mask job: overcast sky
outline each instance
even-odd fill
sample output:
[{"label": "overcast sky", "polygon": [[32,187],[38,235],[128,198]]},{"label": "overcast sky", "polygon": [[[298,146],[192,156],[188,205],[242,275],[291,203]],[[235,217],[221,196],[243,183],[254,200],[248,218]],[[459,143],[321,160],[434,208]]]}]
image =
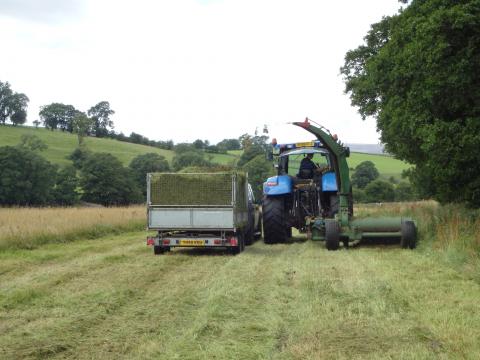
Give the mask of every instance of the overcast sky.
[{"label": "overcast sky", "polygon": [[268,124],[272,136],[283,142],[312,138],[300,129],[294,131],[284,123],[303,120],[307,116],[337,133],[342,141],[353,143],[378,143],[374,119],[363,122],[343,91],[344,87],[339,71],[346,51],[360,45],[371,24],[380,20],[382,16],[395,14],[400,6],[397,0],[339,0],[335,1],[301,0],[46,0],[0,0],[0,81],[9,81],[14,91],[25,93],[30,99],[28,117],[29,123],[38,118],[39,107],[54,102],[70,104],[83,111],[103,100],[109,101],[116,113],[113,117],[116,130],[128,134],[133,131],[157,140],[192,141],[199,138],[215,143],[224,138],[237,137]]}]

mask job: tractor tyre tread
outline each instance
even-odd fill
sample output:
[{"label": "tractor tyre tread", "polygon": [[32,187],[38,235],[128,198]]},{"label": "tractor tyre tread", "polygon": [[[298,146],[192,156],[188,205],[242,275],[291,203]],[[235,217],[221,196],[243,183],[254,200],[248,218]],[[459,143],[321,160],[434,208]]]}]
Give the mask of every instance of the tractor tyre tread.
[{"label": "tractor tyre tread", "polygon": [[417,230],[414,222],[412,221],[402,221],[401,228],[401,235],[402,233],[401,242],[401,247],[404,248],[408,248],[413,249],[416,247],[417,241]]},{"label": "tractor tyre tread", "polygon": [[338,250],[340,245],[340,227],[338,222],[336,221],[326,221],[325,226],[325,234],[326,246],[327,250],[331,251],[332,250]]},{"label": "tractor tyre tread", "polygon": [[272,244],[285,242],[287,237],[286,226],[285,212],[284,205],[284,197],[266,197],[263,203],[263,207],[262,211],[263,215],[263,226],[264,244]]}]

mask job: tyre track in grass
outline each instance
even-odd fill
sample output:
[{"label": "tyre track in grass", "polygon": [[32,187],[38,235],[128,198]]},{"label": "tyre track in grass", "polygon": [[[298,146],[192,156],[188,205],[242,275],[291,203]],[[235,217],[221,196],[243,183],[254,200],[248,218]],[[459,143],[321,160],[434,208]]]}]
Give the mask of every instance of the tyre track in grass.
[{"label": "tyre track in grass", "polygon": [[283,293],[285,269],[289,267],[287,259],[298,254],[300,248],[286,245],[267,246],[257,243],[240,256],[225,265],[221,274],[210,282],[208,292],[204,294],[204,300],[197,309],[196,313],[189,327],[183,329],[179,336],[165,346],[160,346],[153,341],[138,349],[139,357],[169,359],[200,359],[204,358],[221,359],[229,358],[236,359],[249,359],[262,358],[276,351],[284,333],[285,321],[283,310],[285,298]]}]

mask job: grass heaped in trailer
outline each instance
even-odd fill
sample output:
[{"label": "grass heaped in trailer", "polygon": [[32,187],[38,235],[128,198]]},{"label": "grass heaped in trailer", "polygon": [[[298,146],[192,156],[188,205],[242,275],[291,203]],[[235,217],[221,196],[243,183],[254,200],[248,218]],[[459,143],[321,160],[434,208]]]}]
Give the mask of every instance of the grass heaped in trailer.
[{"label": "grass heaped in trailer", "polygon": [[[240,197],[239,201],[244,198],[245,193],[244,190],[238,191],[245,186],[245,174],[241,172],[230,172],[226,173],[196,174],[170,173],[158,173],[152,174],[150,198],[152,205],[171,206],[186,206],[190,205],[195,206],[201,205],[218,206],[230,206],[232,203],[232,176],[236,176],[238,189],[237,190]],[[241,206],[245,205],[238,203]]]}]

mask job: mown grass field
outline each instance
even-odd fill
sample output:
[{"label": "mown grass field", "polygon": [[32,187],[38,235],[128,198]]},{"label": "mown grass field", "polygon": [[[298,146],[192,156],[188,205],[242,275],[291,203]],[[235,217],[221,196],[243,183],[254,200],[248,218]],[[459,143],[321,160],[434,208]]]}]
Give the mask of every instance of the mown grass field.
[{"label": "mown grass field", "polygon": [[[0,146],[11,145],[15,145],[19,143],[22,135],[27,134],[35,135],[42,139],[49,147],[41,154],[54,164],[64,165],[72,163],[66,158],[78,145],[77,135],[59,131],[51,131],[41,128],[4,126],[0,126]],[[148,146],[128,143],[110,139],[87,137],[85,141],[88,147],[95,152],[107,152],[112,154],[120,159],[124,165],[128,165],[133,158],[141,154],[152,152],[163,155],[170,163],[174,155],[173,151],[160,149]],[[360,162],[369,160],[374,162],[381,175],[388,178],[389,176],[399,177],[402,171],[411,166],[401,161],[388,156],[354,153],[353,152],[348,160],[350,169],[356,167]],[[229,165],[235,163],[241,155],[241,150],[236,151],[230,151],[226,154],[218,154],[206,153],[206,158],[209,158],[213,162],[224,165]]]},{"label": "mown grass field", "polygon": [[[33,250],[8,249],[0,251],[0,359],[32,358],[181,359],[447,359],[457,358],[477,359],[480,352],[480,314],[478,307],[480,280],[474,260],[451,262],[452,254],[463,254],[454,242],[462,242],[465,227],[475,225],[475,218],[464,224],[455,220],[440,231],[433,224],[457,209],[437,209],[435,204],[359,208],[360,213],[415,213],[420,226],[421,241],[417,250],[403,250],[394,245],[371,244],[335,252],[326,251],[322,243],[306,242],[298,236],[291,243],[268,246],[259,241],[238,256],[192,249],[178,249],[156,258],[145,244],[145,232],[132,232],[63,244],[48,244]],[[435,239],[446,228],[453,232],[449,243]],[[475,236],[469,235],[466,249],[475,249]]]}]

